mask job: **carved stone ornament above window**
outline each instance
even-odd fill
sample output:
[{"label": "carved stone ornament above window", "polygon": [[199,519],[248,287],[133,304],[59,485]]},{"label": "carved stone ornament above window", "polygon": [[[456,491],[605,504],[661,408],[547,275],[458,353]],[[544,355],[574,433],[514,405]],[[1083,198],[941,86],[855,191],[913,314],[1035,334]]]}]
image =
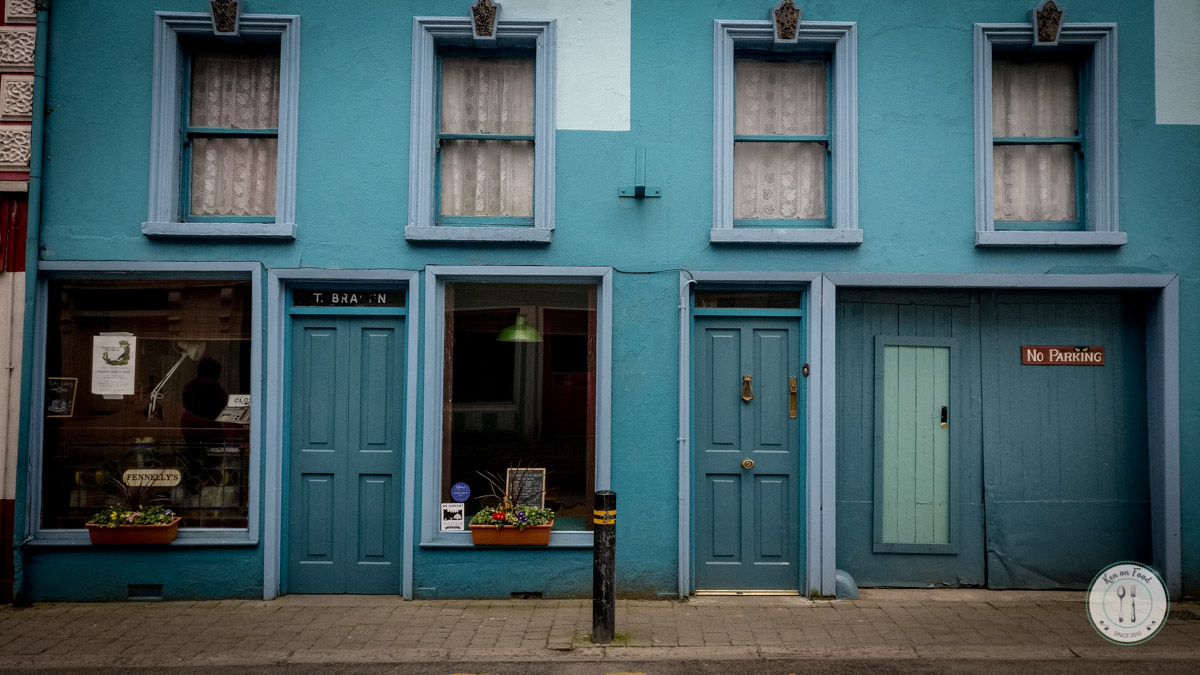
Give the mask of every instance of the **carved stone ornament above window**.
[{"label": "carved stone ornament above window", "polygon": [[218,35],[236,36],[239,31],[239,22],[242,4],[239,0],[210,0],[210,9],[214,33]]},{"label": "carved stone ornament above window", "polygon": [[1035,46],[1054,46],[1058,43],[1063,21],[1064,11],[1059,8],[1053,0],[1044,0],[1031,11],[1031,22],[1035,26],[1033,44]]},{"label": "carved stone ornament above window", "polygon": [[499,3],[495,3],[490,0],[477,0],[470,8],[470,15],[472,22],[474,40],[487,40],[494,41],[496,37],[496,27],[501,7]]},{"label": "carved stone ornament above window", "polygon": [[798,42],[798,30],[801,19],[801,9],[796,6],[792,0],[780,0],[780,2],[772,8],[772,16],[774,28],[774,42],[779,43],[790,43],[794,44]]}]

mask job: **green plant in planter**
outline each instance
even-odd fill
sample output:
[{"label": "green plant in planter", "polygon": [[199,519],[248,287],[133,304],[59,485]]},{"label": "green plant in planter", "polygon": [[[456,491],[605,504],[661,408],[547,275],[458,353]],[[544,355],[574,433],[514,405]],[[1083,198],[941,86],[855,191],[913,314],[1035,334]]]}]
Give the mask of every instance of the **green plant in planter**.
[{"label": "green plant in planter", "polygon": [[469,520],[471,525],[492,525],[499,529],[508,526],[523,530],[527,527],[552,524],[554,517],[554,510],[524,503],[536,495],[522,495],[520,486],[516,487],[517,492],[510,494],[505,487],[506,481],[493,473],[480,471],[478,474],[487,480],[493,492],[482,499],[493,498],[499,502],[494,506],[485,506]]},{"label": "green plant in planter", "polygon": [[126,525],[159,525],[171,523],[177,516],[172,510],[154,502],[167,501],[154,486],[129,486],[116,477],[109,477],[105,481],[118,493],[122,503],[105,507],[93,516],[87,523],[97,526],[111,528]]},{"label": "green plant in planter", "polygon": [[550,524],[554,519],[554,513],[552,509],[528,505],[514,504],[506,496],[499,505],[485,507],[471,518],[470,525],[493,525],[498,529],[509,526],[522,530],[529,526]]},{"label": "green plant in planter", "polygon": [[106,507],[92,517],[89,523],[97,526],[114,528],[121,525],[158,525],[171,523],[176,517],[175,513],[169,509],[158,505],[140,506],[135,509],[121,505]]}]

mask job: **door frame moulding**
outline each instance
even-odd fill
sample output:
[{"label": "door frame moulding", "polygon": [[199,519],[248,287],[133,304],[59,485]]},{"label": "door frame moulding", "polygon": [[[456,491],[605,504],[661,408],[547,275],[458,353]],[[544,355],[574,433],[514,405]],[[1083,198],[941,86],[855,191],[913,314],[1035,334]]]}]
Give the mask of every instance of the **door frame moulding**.
[{"label": "door frame moulding", "polygon": [[[824,276],[827,302],[821,303],[822,322],[828,338],[825,351],[820,353],[823,367],[818,371],[831,373],[820,395],[831,411],[836,390],[833,375],[836,311],[836,291],[839,286],[881,288],[962,288],[1008,290],[1121,290],[1158,292],[1146,307],[1147,410],[1153,563],[1162,573],[1171,594],[1181,593],[1180,412],[1179,383],[1179,276],[1172,274],[1117,273],[1097,274],[969,274],[829,273]],[[831,460],[836,456],[835,439],[831,425],[827,448]],[[831,486],[829,509],[832,513],[835,498]]]},{"label": "door frame moulding", "polygon": [[805,493],[800,496],[805,506],[805,588],[800,589],[800,595],[833,595],[835,590],[833,537],[835,528],[835,512],[833,436],[835,432],[832,397],[823,396],[823,376],[828,372],[832,389],[833,359],[826,357],[823,345],[833,346],[833,333],[824,329],[825,302],[832,304],[832,294],[826,292],[824,277],[816,272],[706,272],[680,271],[679,294],[680,328],[678,462],[678,597],[685,598],[694,591],[691,508],[693,498],[690,436],[692,427],[691,372],[691,325],[693,317],[689,299],[691,287],[698,285],[720,285],[762,290],[776,285],[803,289],[806,303],[802,336],[806,349],[803,357],[810,365],[810,376],[806,378],[805,432],[804,449]]},{"label": "door frame moulding", "polygon": [[282,570],[287,561],[282,546],[283,480],[283,453],[290,431],[284,428],[285,370],[288,359],[284,353],[285,339],[288,329],[287,293],[292,288],[304,284],[333,282],[387,284],[403,288],[406,294],[404,416],[403,480],[402,484],[401,593],[405,599],[412,599],[416,430],[417,416],[419,285],[419,273],[411,270],[369,269],[362,270],[295,268],[277,268],[268,271],[267,296],[267,327],[266,400],[269,404],[264,409],[265,434],[264,533],[264,573],[263,598],[268,601],[280,595]]}]

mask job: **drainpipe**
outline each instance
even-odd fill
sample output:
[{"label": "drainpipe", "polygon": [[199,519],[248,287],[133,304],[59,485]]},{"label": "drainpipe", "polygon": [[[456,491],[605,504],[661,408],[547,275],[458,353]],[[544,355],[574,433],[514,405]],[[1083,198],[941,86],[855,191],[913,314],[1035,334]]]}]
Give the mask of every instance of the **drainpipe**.
[{"label": "drainpipe", "polygon": [[689,524],[690,489],[689,424],[690,390],[689,347],[690,341],[689,288],[696,283],[689,273],[681,272],[689,278],[680,284],[679,304],[680,322],[679,389],[678,466],[678,499],[679,519],[678,542],[678,594],[681,600],[687,597],[690,584],[690,554]]},{"label": "drainpipe", "polygon": [[36,524],[30,523],[34,509],[29,499],[32,478],[29,474],[31,452],[39,451],[28,448],[32,418],[31,394],[35,348],[34,333],[40,252],[40,222],[43,134],[44,130],[48,42],[49,4],[48,0],[38,0],[37,5],[37,19],[35,39],[35,78],[31,138],[30,171],[28,191],[27,242],[26,248],[25,305],[22,350],[20,424],[17,449],[18,454],[17,475],[26,479],[17,481],[15,500],[16,507],[14,517],[13,587],[14,605],[29,604],[24,595],[23,547],[31,539],[30,535]]}]

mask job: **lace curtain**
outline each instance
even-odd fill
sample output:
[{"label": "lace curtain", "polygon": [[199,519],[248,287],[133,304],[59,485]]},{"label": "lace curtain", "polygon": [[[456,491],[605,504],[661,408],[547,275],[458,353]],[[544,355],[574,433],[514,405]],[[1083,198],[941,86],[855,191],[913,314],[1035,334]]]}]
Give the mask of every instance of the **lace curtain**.
[{"label": "lace curtain", "polygon": [[[274,215],[277,165],[277,137],[242,138],[193,138],[191,153],[191,214],[203,216]],[[189,125],[193,127],[222,127],[240,129],[277,128],[279,105],[279,54],[196,53],[193,57]]]},{"label": "lace curtain", "polygon": [[[1071,137],[1079,135],[1079,111],[1077,69],[1073,64],[1050,62],[1039,63],[995,60],[993,64],[993,135],[999,137]],[[998,145],[993,146],[994,182],[994,217],[996,221],[1077,221],[1076,196],[1076,150],[1074,146],[1062,144]]]},{"label": "lace curtain", "polygon": [[[738,141],[734,148],[734,217],[738,219],[821,219],[825,217],[826,147],[820,143],[802,142],[766,142]],[[750,60],[736,60],[735,135],[827,135],[826,64],[820,61],[770,62]]]},{"label": "lace curtain", "polygon": [[[533,142],[526,140],[446,140],[441,142],[441,214],[447,216],[490,216],[533,217]],[[534,61],[530,59],[500,59],[446,58],[442,60],[441,132],[445,134],[493,134],[532,135],[534,118]]]}]

